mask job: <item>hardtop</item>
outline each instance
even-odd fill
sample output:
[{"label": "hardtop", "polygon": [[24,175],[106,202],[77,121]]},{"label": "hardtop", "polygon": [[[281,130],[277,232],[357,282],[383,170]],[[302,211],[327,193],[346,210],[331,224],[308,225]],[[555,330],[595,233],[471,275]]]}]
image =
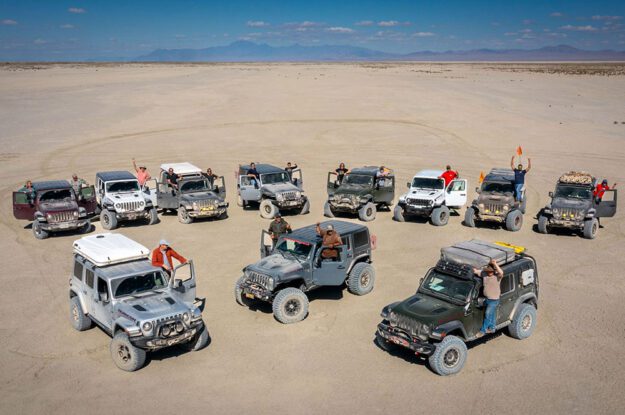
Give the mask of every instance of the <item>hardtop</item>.
[{"label": "hardtop", "polygon": [[106,233],[87,236],[76,240],[73,244],[74,252],[88,260],[97,266],[103,266],[122,263],[125,263],[142,259],[147,259],[150,252],[148,248],[128,238],[121,234]]},{"label": "hardtop", "polygon": [[[364,230],[369,230],[366,226],[345,221],[329,220],[320,223],[321,228],[324,229],[331,224],[341,237],[345,236]],[[313,243],[319,242],[320,238],[316,231],[316,225],[310,225],[305,227],[294,230],[292,233],[285,235],[286,238],[291,238]]]},{"label": "hardtop", "polygon": [[484,179],[485,182],[512,182],[515,178],[513,169],[500,168],[493,168],[486,176]]},{"label": "hardtop", "polygon": [[[359,167],[351,169],[349,173],[350,174],[358,174],[375,176],[379,171],[380,166],[362,166],[364,167]],[[391,168],[389,174],[391,176],[394,174]]]},{"label": "hardtop", "polygon": [[153,266],[150,260],[146,259],[108,265],[99,266],[95,264],[89,259],[84,257],[78,253],[75,253],[77,259],[78,259],[82,262],[87,261],[94,265],[94,270],[98,276],[107,281],[121,277],[124,277],[134,275],[145,274],[149,272],[160,272],[161,268]]},{"label": "hardtop", "polygon": [[[278,173],[285,172],[285,170],[281,168],[277,167],[273,165],[267,164],[256,163],[256,170],[257,170],[259,174]],[[240,165],[239,172],[239,174],[246,174],[246,172],[250,169],[250,165]]]},{"label": "hardtop", "polygon": [[422,170],[416,173],[414,177],[412,178],[429,178],[438,179],[444,172],[441,170],[436,170],[431,169],[427,170]]},{"label": "hardtop", "polygon": [[37,192],[50,190],[67,189],[71,188],[70,183],[66,180],[53,180],[55,181],[50,181],[32,182],[33,189]]},{"label": "hardtop", "polygon": [[109,171],[105,172],[98,172],[96,175],[96,179],[100,179],[104,182],[114,181],[127,180],[137,180],[137,178],[131,173],[127,171]]},{"label": "hardtop", "polygon": [[181,162],[179,163],[163,163],[160,167],[162,171],[168,171],[171,167],[175,174],[184,176],[189,175],[201,175],[202,171],[200,168],[188,162]]}]

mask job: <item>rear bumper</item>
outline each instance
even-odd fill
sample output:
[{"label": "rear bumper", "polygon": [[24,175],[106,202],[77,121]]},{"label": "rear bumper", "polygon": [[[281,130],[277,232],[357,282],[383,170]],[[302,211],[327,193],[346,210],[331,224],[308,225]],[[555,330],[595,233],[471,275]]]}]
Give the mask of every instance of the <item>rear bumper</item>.
[{"label": "rear bumper", "polygon": [[402,331],[394,328],[384,323],[379,323],[377,329],[377,334],[386,340],[392,343],[409,349],[417,353],[425,355],[431,355],[435,350],[436,346],[428,342],[413,338]]},{"label": "rear bumper", "polygon": [[48,232],[53,232],[71,230],[79,229],[89,223],[89,219],[85,218],[86,219],[80,219],[72,221],[64,222],[51,223],[47,222],[40,222],[41,229]]}]

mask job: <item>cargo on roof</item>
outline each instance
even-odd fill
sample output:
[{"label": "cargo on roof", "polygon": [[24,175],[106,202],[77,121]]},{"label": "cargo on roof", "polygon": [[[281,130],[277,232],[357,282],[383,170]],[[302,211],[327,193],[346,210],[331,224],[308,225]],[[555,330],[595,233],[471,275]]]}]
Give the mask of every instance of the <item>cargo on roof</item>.
[{"label": "cargo on roof", "polygon": [[594,180],[593,176],[586,172],[569,171],[571,172],[564,173],[558,180],[559,183],[589,185],[593,184]]},{"label": "cargo on roof", "polygon": [[441,258],[446,261],[464,265],[469,265],[476,268],[481,268],[487,265],[493,258],[500,266],[515,260],[517,254],[514,248],[493,243],[474,239],[469,241],[457,243],[449,247],[445,247],[441,249]]},{"label": "cargo on roof", "polygon": [[120,234],[106,233],[87,236],[77,240],[73,243],[74,252],[82,256],[98,266],[105,266],[138,260],[148,258],[150,252],[148,248]]}]

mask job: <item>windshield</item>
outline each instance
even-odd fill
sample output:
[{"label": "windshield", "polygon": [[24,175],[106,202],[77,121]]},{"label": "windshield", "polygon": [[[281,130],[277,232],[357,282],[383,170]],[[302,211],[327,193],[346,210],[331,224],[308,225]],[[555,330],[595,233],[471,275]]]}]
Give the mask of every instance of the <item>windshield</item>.
[{"label": "windshield", "polygon": [[473,281],[461,279],[450,275],[440,273],[433,269],[426,278],[420,288],[420,290],[424,289],[426,291],[444,296],[456,301],[467,302],[474,285]]},{"label": "windshield", "polygon": [[279,172],[281,173],[276,173],[264,174],[261,176],[261,180],[263,184],[273,184],[290,182],[290,178],[286,172]]},{"label": "windshield", "polygon": [[186,181],[182,184],[180,189],[182,193],[190,193],[195,192],[206,191],[210,190],[210,186],[208,184],[206,180],[194,180],[190,181]]},{"label": "windshield", "polygon": [[345,178],[342,183],[345,184],[365,186],[373,186],[373,176],[368,175],[356,174],[348,174]]},{"label": "windshield", "polygon": [[553,195],[557,198],[569,198],[586,199],[590,199],[592,193],[590,188],[586,187],[574,186],[562,185],[558,185],[556,188],[555,195]]},{"label": "windshield", "polygon": [[119,182],[111,182],[106,184],[106,188],[107,192],[130,192],[139,190],[139,186],[138,181],[121,181]]},{"label": "windshield", "polygon": [[430,189],[435,189],[439,190],[444,188],[444,181],[440,179],[436,178],[414,178],[411,187],[417,188]]},{"label": "windshield", "polygon": [[116,298],[138,294],[157,289],[166,288],[167,282],[162,273],[158,271],[154,271],[146,274],[138,275],[129,277],[116,279],[112,281],[112,291]]},{"label": "windshield", "polygon": [[296,239],[284,238],[277,247],[278,250],[282,252],[287,252],[295,254],[299,256],[307,257],[311,250],[312,244],[306,242],[295,240]]},{"label": "windshield", "polygon": [[63,189],[59,190],[52,190],[44,192],[39,198],[40,202],[52,201],[69,200],[73,200],[73,195],[70,189]]},{"label": "windshield", "polygon": [[514,193],[514,188],[512,182],[484,182],[482,185],[482,192],[493,193]]}]

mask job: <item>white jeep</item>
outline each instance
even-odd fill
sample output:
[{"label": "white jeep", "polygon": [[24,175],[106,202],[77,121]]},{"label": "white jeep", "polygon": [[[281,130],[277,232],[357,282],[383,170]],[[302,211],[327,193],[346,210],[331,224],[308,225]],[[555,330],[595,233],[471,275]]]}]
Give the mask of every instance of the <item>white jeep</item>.
[{"label": "white jeep", "polygon": [[415,175],[411,183],[407,183],[408,192],[401,196],[397,205],[394,210],[394,218],[396,221],[403,222],[411,217],[421,217],[430,218],[433,225],[438,226],[443,226],[447,224],[450,216],[451,210],[457,210],[463,207],[467,201],[467,189],[468,183],[466,179],[461,179],[457,178],[451,181],[448,186],[445,186],[445,181],[441,177],[443,170],[422,170]]}]

